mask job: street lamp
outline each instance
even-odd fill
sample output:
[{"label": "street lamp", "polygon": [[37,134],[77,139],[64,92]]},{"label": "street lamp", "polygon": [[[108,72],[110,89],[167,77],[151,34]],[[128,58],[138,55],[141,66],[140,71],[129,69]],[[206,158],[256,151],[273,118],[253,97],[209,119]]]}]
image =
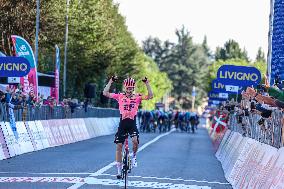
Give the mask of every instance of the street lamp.
[{"label": "street lamp", "polygon": [[40,0],[37,0],[36,3],[37,8],[36,9],[36,30],[35,45],[35,56],[36,66],[38,66],[38,38],[39,30],[40,14]]},{"label": "street lamp", "polygon": [[68,21],[69,5],[69,0],[66,0],[66,24],[65,39],[65,43],[64,58],[64,67],[63,82],[63,94],[65,97],[66,93],[66,75],[67,59],[67,52],[68,36]]}]

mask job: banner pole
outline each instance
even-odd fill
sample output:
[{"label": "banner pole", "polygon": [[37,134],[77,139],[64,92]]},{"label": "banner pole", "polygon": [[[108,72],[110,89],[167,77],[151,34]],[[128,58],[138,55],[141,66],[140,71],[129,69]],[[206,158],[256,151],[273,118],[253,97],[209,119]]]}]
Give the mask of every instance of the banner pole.
[{"label": "banner pole", "polygon": [[63,95],[66,96],[66,77],[67,61],[67,53],[68,37],[68,22],[69,6],[69,0],[66,0],[66,24],[65,22],[66,26],[65,37],[65,42],[64,57],[64,66],[63,81]]},{"label": "banner pole", "polygon": [[37,8],[36,9],[36,32],[35,47],[35,61],[38,66],[38,38],[39,30],[40,14],[40,0],[37,0],[36,3]]}]

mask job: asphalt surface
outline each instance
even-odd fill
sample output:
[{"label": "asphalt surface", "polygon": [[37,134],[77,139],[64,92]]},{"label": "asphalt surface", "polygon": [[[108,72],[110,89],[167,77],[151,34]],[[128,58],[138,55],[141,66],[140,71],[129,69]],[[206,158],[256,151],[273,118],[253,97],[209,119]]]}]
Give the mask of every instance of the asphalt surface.
[{"label": "asphalt surface", "polygon": [[[104,136],[72,144],[46,149],[36,152],[25,154],[6,160],[0,161],[0,189],[18,188],[25,189],[45,188],[52,189],[78,189],[110,189],[123,188],[124,182],[116,179],[116,166],[114,166],[115,145],[113,143],[114,136]],[[205,189],[209,188],[222,189],[232,188],[230,184],[226,181],[220,162],[214,157],[214,150],[206,129],[200,127],[195,134],[174,131],[167,133],[145,133],[140,135],[140,146],[142,150],[137,154],[138,167],[133,170],[129,177],[128,188],[133,189],[158,188],[179,189]]]}]

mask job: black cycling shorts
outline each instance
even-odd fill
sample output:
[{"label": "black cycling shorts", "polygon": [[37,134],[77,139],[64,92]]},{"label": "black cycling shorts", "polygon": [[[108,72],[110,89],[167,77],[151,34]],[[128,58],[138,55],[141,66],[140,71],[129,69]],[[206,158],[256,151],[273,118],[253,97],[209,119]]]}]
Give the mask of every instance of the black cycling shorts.
[{"label": "black cycling shorts", "polygon": [[136,136],[139,144],[139,133],[136,124],[136,116],[134,120],[127,118],[123,120],[121,118],[120,121],[117,133],[115,134],[115,138],[114,143],[121,143],[123,144],[125,140],[128,135],[132,138]]}]

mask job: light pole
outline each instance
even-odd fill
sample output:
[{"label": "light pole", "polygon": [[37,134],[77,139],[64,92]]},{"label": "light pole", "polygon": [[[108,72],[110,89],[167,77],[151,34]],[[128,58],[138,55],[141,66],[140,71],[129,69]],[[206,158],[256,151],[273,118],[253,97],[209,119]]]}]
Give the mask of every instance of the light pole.
[{"label": "light pole", "polygon": [[69,0],[66,0],[66,24],[65,39],[65,43],[64,58],[64,67],[63,82],[63,94],[65,97],[66,93],[66,75],[67,59],[67,53],[68,37],[68,22],[69,6]]},{"label": "light pole", "polygon": [[36,64],[38,67],[38,38],[39,30],[40,14],[40,0],[37,0],[36,3],[37,8],[36,9],[36,31],[35,46],[35,58]]},{"label": "light pole", "polygon": [[195,102],[196,92],[196,88],[197,87],[193,86],[192,93],[192,112],[196,111],[195,110]]}]

